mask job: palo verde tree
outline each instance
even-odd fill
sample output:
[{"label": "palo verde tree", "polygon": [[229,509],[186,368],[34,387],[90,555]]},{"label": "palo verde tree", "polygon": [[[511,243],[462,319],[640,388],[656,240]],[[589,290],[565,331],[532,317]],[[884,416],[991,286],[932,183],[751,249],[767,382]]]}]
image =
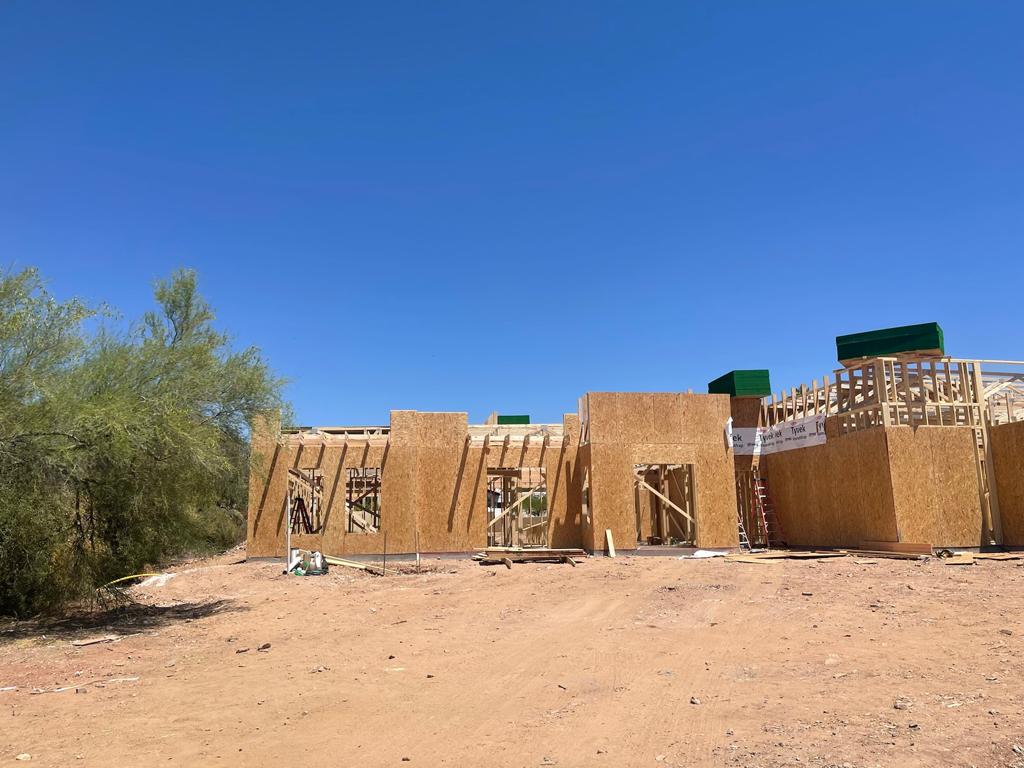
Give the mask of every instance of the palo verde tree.
[{"label": "palo verde tree", "polygon": [[256,413],[281,407],[281,381],[274,377],[255,349],[233,351],[227,336],[213,328],[213,311],[197,292],[195,273],[182,270],[156,285],[157,308],[125,332],[114,331],[95,317],[99,330],[88,334],[83,326],[96,313],[77,301],[59,303],[49,296],[35,271],[0,276],[0,614],[24,615],[61,606],[109,580],[135,572],[173,556],[231,545],[242,536],[249,450],[249,424]]}]

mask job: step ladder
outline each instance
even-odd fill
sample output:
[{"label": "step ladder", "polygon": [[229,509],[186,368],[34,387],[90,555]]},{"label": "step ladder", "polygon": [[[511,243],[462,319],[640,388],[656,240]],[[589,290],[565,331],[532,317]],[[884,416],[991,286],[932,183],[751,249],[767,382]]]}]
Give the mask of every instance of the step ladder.
[{"label": "step ladder", "polygon": [[784,547],[786,543],[783,531],[768,491],[767,480],[756,473],[754,479],[754,503],[756,516],[767,548]]},{"label": "step ladder", "polygon": [[738,515],[737,515],[739,539],[739,545],[741,550],[751,550],[751,546],[745,530],[742,508],[738,508]]}]

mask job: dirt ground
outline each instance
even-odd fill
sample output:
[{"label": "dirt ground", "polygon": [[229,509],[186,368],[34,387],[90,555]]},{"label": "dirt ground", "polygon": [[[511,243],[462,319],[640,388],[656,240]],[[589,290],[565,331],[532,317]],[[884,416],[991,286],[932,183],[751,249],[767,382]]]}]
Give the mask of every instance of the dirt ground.
[{"label": "dirt ground", "polygon": [[[485,568],[470,561],[425,561],[425,572],[377,578],[338,567],[325,577],[283,577],[279,563],[241,562],[238,550],[215,559],[181,565],[175,577],[132,590],[140,605],[114,621],[0,625],[0,763],[50,766],[269,765],[452,766],[1024,766],[1024,568],[1015,561],[958,566],[890,560],[861,565],[850,558],[754,563],[658,558],[592,558],[578,566],[529,564]],[[107,635],[120,639],[77,648],[72,641]]]}]

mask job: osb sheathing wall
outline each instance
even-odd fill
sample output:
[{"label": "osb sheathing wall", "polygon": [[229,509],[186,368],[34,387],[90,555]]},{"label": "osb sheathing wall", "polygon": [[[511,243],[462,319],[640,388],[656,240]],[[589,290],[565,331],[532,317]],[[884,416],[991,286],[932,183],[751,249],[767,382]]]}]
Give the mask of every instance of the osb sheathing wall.
[{"label": "osb sheathing wall", "polygon": [[[488,467],[544,466],[547,471],[550,515],[549,545],[580,547],[578,490],[574,482],[575,450],[579,437],[578,416],[566,415],[564,444],[546,444],[537,437],[525,444],[493,444],[486,448],[468,441],[467,414],[393,411],[388,446],[358,447],[354,441],[345,446],[316,449],[276,446],[277,424],[267,423],[254,427],[249,516],[248,549],[249,556],[282,556],[285,548],[284,525],[288,467],[322,470],[324,477],[324,531],[318,535],[293,535],[293,546],[317,549],[329,554],[382,554],[387,536],[387,552],[396,554],[469,551],[487,545],[486,488]],[[347,533],[345,506],[345,469],[351,467],[382,467],[381,529],[375,534]]]},{"label": "osb sheathing wall", "polygon": [[897,531],[884,430],[864,430],[841,436],[836,433],[836,418],[828,418],[826,422],[827,443],[820,445],[761,456],[761,467],[768,479],[769,492],[787,543],[796,546],[857,547],[865,540],[896,541]]},{"label": "osb sheathing wall", "polygon": [[[730,402],[730,411],[733,422],[733,428],[751,428],[762,426],[762,401],[760,397],[745,397],[731,397]],[[737,471],[754,469],[757,465],[757,457],[750,455],[734,455],[734,464]]]},{"label": "osb sheathing wall", "polygon": [[994,475],[1003,533],[1003,543],[1009,546],[1024,546],[1024,421],[991,427],[990,433]]},{"label": "osb sheathing wall", "polygon": [[634,499],[634,464],[693,464],[697,547],[738,547],[733,455],[725,440],[725,425],[730,415],[729,397],[725,395],[693,395],[677,393],[589,393],[590,440],[589,447],[591,525],[583,525],[583,547],[592,550],[605,550],[605,529],[611,529],[616,549],[634,549],[637,545],[637,526]]},{"label": "osb sheathing wall", "polygon": [[[386,446],[358,446],[354,443],[347,446],[316,447],[282,446],[276,444],[280,428],[270,419],[254,424],[252,441],[253,449],[250,472],[247,542],[247,555],[252,557],[283,556],[285,547],[285,515],[288,469],[321,469],[324,477],[324,534],[294,535],[292,541],[294,547],[317,549],[334,554],[345,552],[371,554],[383,550],[383,535],[345,534],[345,469],[352,467],[381,467],[392,475],[397,485],[409,484],[415,473],[415,454],[406,447],[395,448],[394,441]],[[391,498],[391,489],[382,485],[382,508],[390,503],[398,512],[389,528],[388,547],[391,552],[404,540],[414,540],[415,529],[411,503],[398,494]],[[327,548],[338,545],[339,539],[345,541],[347,549],[334,551]],[[392,423],[402,420],[395,411]],[[407,419],[406,430],[412,426]],[[402,515],[403,507],[409,511]]]},{"label": "osb sheathing wall", "polygon": [[974,449],[972,443],[975,438],[974,431],[969,427],[902,426],[886,429],[891,479],[900,541],[930,544],[935,547],[976,547],[982,544],[982,514]]},{"label": "osb sheathing wall", "polygon": [[981,534],[981,513],[972,445],[972,429],[949,427],[897,427],[862,430],[843,435],[837,433],[836,419],[826,420],[826,444],[762,456],[761,466],[768,479],[770,494],[788,544],[792,546],[859,547],[863,541],[900,541],[945,546],[978,546]]}]

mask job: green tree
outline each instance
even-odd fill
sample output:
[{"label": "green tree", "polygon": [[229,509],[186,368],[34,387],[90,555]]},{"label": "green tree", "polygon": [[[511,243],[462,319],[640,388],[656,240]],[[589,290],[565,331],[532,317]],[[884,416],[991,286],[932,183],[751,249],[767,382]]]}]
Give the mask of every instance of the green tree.
[{"label": "green tree", "polygon": [[232,350],[228,337],[213,328],[214,313],[198,292],[194,273],[182,270],[156,285],[157,308],[124,333],[103,326],[87,334],[83,324],[96,313],[75,300],[61,305],[48,295],[34,270],[0,277],[0,613],[22,615],[59,606],[114,578],[133,573],[172,556],[232,545],[242,537],[249,453],[249,424],[258,412],[281,408],[281,381],[273,376],[256,349]]}]

